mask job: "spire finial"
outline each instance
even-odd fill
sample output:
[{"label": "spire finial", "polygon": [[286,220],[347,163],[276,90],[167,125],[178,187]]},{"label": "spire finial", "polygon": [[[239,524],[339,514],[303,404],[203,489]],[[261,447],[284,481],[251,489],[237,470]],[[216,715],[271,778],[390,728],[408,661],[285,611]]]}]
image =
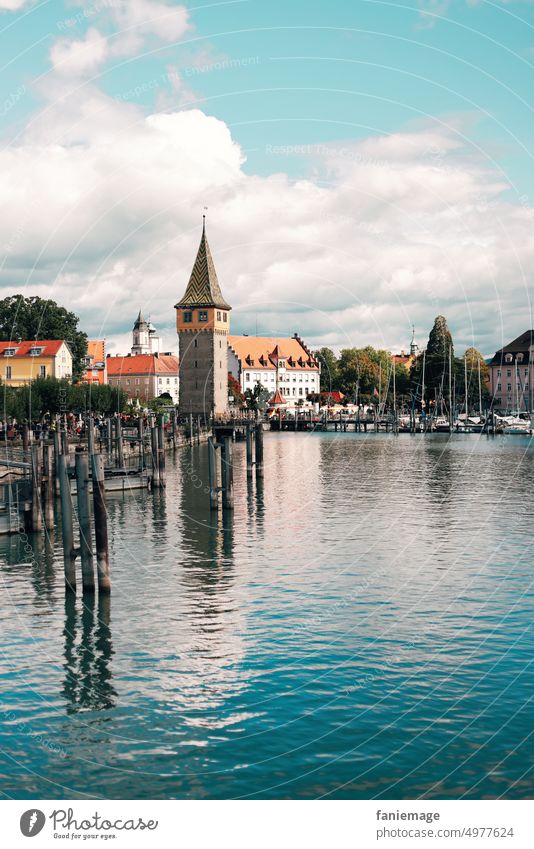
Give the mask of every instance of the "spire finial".
[{"label": "spire finial", "polygon": [[203,219],[203,234],[205,234],[205,230],[206,214],[208,207],[206,206],[204,206],[204,212],[202,217]]}]

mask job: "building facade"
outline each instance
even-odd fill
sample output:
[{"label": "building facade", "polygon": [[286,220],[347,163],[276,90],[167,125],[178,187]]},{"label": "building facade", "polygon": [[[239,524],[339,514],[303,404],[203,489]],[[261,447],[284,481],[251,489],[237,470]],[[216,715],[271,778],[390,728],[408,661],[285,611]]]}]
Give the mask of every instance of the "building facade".
[{"label": "building facade", "polygon": [[533,390],[534,380],[534,330],[528,330],[497,351],[488,364],[489,376],[489,387],[494,407],[498,409],[513,411],[532,411],[534,406]]},{"label": "building facade", "polygon": [[176,312],[176,324],[179,342],[180,374],[180,413],[186,415],[190,413],[207,416],[226,412],[228,405],[228,349],[227,340],[230,324],[230,306],[223,298],[206,235],[204,221],[201,239],[194,265],[185,293],[175,306]]},{"label": "building facade", "polygon": [[105,340],[88,340],[87,347],[87,353],[85,359],[85,369],[82,377],[82,381],[89,384],[100,385],[107,383],[107,376],[105,346]]},{"label": "building facade", "polygon": [[270,392],[273,406],[301,406],[306,404],[309,395],[318,395],[320,391],[320,364],[296,333],[292,338],[259,337],[253,336],[228,336],[228,370],[239,383],[244,393],[248,389],[253,390],[255,385],[259,383]]},{"label": "building facade", "polygon": [[123,389],[131,402],[138,402],[143,405],[165,393],[170,394],[173,404],[178,404],[179,394],[178,358],[170,353],[156,354],[142,354],[122,356],[108,356],[106,361],[109,386]]},{"label": "building facade", "polygon": [[63,340],[41,340],[39,341],[0,342],[0,376],[3,383],[12,386],[20,386],[28,383],[37,378],[53,377],[60,379],[72,379],[72,355],[68,344]]}]

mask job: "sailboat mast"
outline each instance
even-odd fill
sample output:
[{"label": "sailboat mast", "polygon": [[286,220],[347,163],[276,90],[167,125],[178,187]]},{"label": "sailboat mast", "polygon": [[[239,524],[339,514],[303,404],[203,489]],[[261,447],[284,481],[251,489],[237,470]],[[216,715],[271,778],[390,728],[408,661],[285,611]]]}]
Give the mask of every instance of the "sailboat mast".
[{"label": "sailboat mast", "polygon": [[466,421],[468,414],[468,390],[467,367],[467,350],[464,355],[464,375],[465,397],[465,415]]},{"label": "sailboat mast", "polygon": [[449,384],[449,429],[452,433],[453,420],[452,397],[452,349],[453,348],[449,347],[449,372],[448,376]]},{"label": "sailboat mast", "polygon": [[478,366],[478,384],[479,406],[479,414],[481,417],[482,413],[482,403],[481,382],[481,378],[480,359],[477,360]]}]

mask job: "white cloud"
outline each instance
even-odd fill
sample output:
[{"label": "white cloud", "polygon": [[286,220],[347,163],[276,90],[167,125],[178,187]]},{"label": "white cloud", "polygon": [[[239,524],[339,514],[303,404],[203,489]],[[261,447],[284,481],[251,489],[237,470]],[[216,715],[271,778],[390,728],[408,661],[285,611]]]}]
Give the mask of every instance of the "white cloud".
[{"label": "white cloud", "polygon": [[529,325],[526,289],[534,263],[533,208],[513,205],[502,194],[509,188],[499,174],[475,156],[456,126],[448,129],[438,124],[390,136],[323,147],[314,162],[316,176],[294,182],[282,172],[273,148],[271,177],[249,176],[243,169],[243,154],[224,123],[195,109],[147,116],[132,104],[115,102],[94,87],[84,86],[83,95],[66,93],[59,78],[47,82],[48,108],[35,118],[19,145],[0,151],[0,242],[4,255],[0,281],[4,288],[48,295],[78,311],[87,330],[123,341],[140,305],[152,314],[170,349],[175,346],[173,305],[185,288],[198,243],[203,206],[208,206],[208,230],[224,294],[233,306],[233,326],[253,333],[257,319],[260,332],[301,332],[312,344],[374,344],[393,347],[407,343],[412,321],[423,338],[437,313],[444,312],[466,344],[474,331],[478,343],[488,352],[499,346],[502,320],[505,336],[511,338]]},{"label": "white cloud", "polygon": [[17,11],[25,6],[30,4],[34,0],[0,0],[0,11]]},{"label": "white cloud", "polygon": [[109,45],[107,40],[96,28],[90,28],[83,39],[60,39],[53,44],[50,53],[50,58],[53,68],[60,73],[68,75],[78,75],[93,72],[105,62],[109,55]]}]

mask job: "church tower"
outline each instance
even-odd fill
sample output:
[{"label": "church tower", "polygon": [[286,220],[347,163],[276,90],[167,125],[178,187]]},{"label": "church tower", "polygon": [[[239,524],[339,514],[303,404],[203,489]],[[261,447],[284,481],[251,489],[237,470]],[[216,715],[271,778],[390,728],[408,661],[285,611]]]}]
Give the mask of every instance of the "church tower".
[{"label": "church tower", "polygon": [[132,343],[131,353],[134,355],[150,353],[151,348],[150,346],[149,325],[144,319],[140,310],[132,331]]},{"label": "church tower", "polygon": [[226,412],[228,400],[228,372],[227,339],[230,323],[230,307],[222,295],[206,235],[204,218],[202,235],[196,258],[185,293],[175,306],[177,330],[179,342],[180,393],[179,398],[179,412],[185,415],[190,413],[208,416],[213,413],[218,414]]}]

